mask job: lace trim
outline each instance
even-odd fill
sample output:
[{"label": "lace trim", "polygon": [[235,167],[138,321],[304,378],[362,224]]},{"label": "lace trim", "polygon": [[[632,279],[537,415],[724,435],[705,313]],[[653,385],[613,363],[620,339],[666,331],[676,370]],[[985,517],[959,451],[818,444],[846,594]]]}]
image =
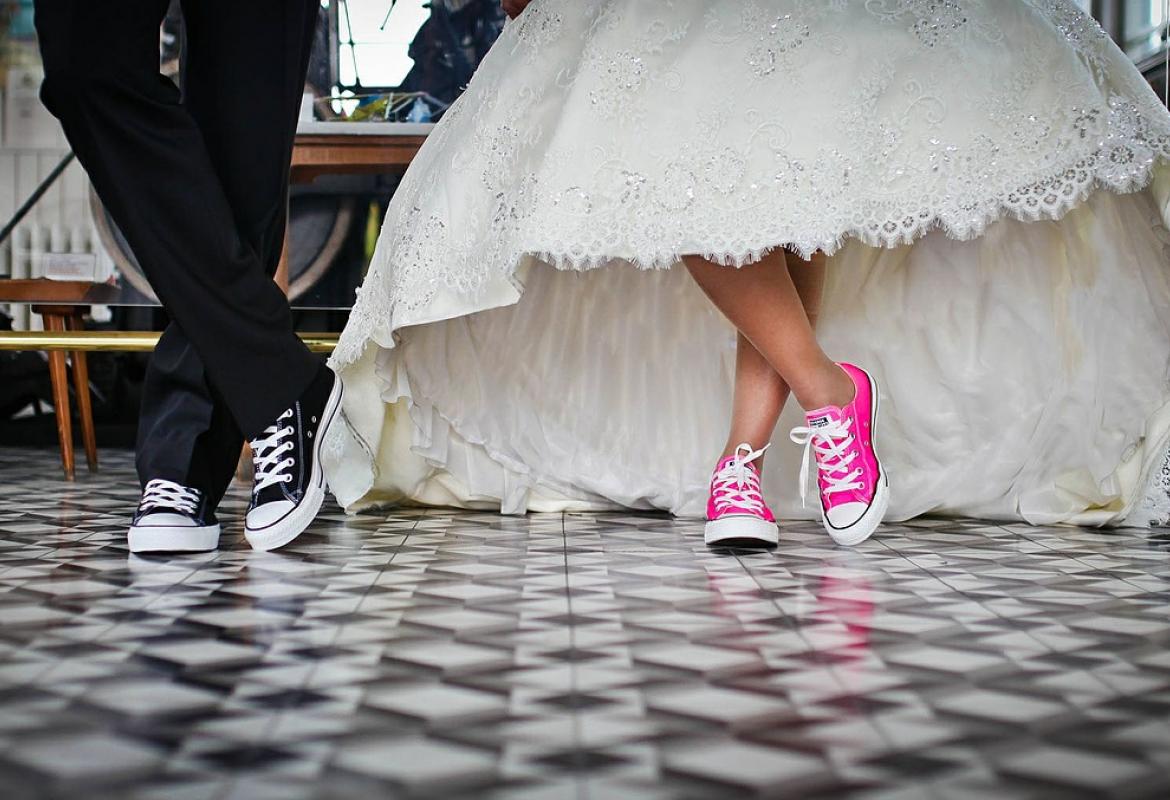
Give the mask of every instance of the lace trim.
[{"label": "lace trim", "polygon": [[[506,29],[468,88],[429,138],[391,203],[370,271],[332,361],[340,369],[358,360],[371,338],[389,347],[396,328],[436,316],[435,298],[445,297],[442,314],[477,312],[490,289],[512,280],[525,257],[533,255],[560,270],[584,270],[624,261],[644,269],[670,268],[684,255],[699,255],[728,266],[748,265],[781,246],[805,256],[838,250],[851,237],[876,248],[907,245],[936,229],[959,241],[977,238],[999,219],[1058,220],[1098,189],[1127,193],[1146,187],[1158,162],[1170,163],[1170,119],[1140,75],[1092,19],[1069,0],[1032,0],[1017,7],[972,0],[847,0],[785,7],[763,2],[588,3],[543,0]],[[805,76],[810,64],[844,51],[845,42],[860,42],[849,64],[862,64],[825,99]],[[687,78],[675,65],[681,52],[708,58],[721,77]],[[795,129],[776,110],[754,106],[766,96],[806,110]],[[567,128],[582,113],[603,117],[612,137]],[[676,113],[680,96],[706,109],[694,120]],[[820,55],[791,59],[812,42]],[[921,47],[914,53],[901,31],[909,31]]]},{"label": "lace trim", "polygon": [[1170,451],[1169,449],[1156,468],[1152,470],[1142,495],[1125,521],[1126,525],[1138,527],[1170,527]]},{"label": "lace trim", "polygon": [[[1142,191],[1149,186],[1157,163],[1170,167],[1170,143],[1166,144],[1164,154],[1120,185],[1093,171],[1083,158],[1046,179],[1025,185],[976,219],[957,226],[929,212],[846,229],[814,239],[764,237],[756,244],[744,244],[740,248],[683,253],[671,251],[616,256],[604,253],[562,252],[517,252],[498,259],[509,266],[483,269],[482,276],[499,275],[517,286],[516,272],[525,257],[534,256],[545,264],[562,271],[581,271],[606,267],[616,262],[627,263],[641,269],[669,269],[678,264],[683,256],[696,255],[725,266],[738,268],[757,262],[776,249],[789,249],[806,258],[819,251],[832,255],[851,238],[873,247],[893,247],[907,245],[936,230],[960,242],[980,238],[993,223],[1009,218],[1024,221],[1060,220],[1098,189],[1124,193]],[[383,262],[372,266],[365,285],[359,288],[357,301],[329,364],[340,370],[359,360],[371,339],[389,346],[401,325],[394,322],[399,302],[377,281]],[[431,285],[431,295],[438,286],[453,289],[465,297],[467,305],[460,313],[474,313],[483,297],[486,280],[472,283],[439,280]],[[1081,180],[1070,184],[1070,178]]]}]

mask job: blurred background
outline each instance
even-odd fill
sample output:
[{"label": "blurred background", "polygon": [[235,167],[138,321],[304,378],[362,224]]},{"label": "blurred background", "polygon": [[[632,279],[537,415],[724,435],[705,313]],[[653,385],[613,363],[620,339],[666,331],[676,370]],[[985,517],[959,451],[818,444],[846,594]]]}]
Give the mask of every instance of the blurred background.
[{"label": "blurred background", "polygon": [[[90,306],[87,329],[126,331],[159,331],[167,322],[132,255],[91,190],[83,170],[73,161],[57,124],[38,99],[41,71],[33,27],[32,0],[0,0],[0,226],[11,229],[0,245],[0,280],[60,276],[110,284],[109,303]],[[303,130],[343,121],[339,131],[363,122],[423,134],[459,94],[506,22],[496,0],[322,0],[318,32],[302,113]],[[300,331],[340,332],[370,256],[384,210],[398,183],[394,175],[325,175],[308,184],[294,186],[291,201],[289,292]],[[0,351],[0,445],[55,444],[57,436],[45,353]],[[1166,96],[1167,0],[1083,0],[1080,4],[1091,12],[1140,68],[1161,96]],[[99,445],[132,446],[141,381],[147,353],[95,352],[88,355],[90,384]],[[160,65],[165,74],[176,76],[183,42],[182,18],[176,3],[160,31]],[[43,323],[27,303],[0,304],[0,330],[36,330]],[[23,209],[27,213],[14,225],[9,224]],[[44,195],[28,207],[40,187]]]}]

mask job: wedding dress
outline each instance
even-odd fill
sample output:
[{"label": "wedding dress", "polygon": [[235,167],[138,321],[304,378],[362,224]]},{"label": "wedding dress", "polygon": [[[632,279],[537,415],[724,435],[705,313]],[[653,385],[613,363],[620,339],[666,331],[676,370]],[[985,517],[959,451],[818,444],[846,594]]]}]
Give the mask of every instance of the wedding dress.
[{"label": "wedding dress", "polygon": [[[1111,39],[1070,0],[536,0],[504,32],[465,92],[428,139],[389,206],[377,251],[332,362],[346,380],[346,431],[328,443],[325,461],[332,490],[348,510],[399,501],[520,511],[624,507],[702,515],[709,473],[727,433],[734,360],[734,332],[678,263],[683,254],[699,254],[736,268],[775,248],[831,254],[819,334],[829,356],[863,364],[883,387],[882,452],[892,491],[888,520],[940,512],[1039,523],[1148,524],[1167,512],[1170,400],[1170,114]],[[817,515],[796,498],[800,451],[786,440],[800,413],[792,402],[780,423],[763,484],[781,519]]]}]

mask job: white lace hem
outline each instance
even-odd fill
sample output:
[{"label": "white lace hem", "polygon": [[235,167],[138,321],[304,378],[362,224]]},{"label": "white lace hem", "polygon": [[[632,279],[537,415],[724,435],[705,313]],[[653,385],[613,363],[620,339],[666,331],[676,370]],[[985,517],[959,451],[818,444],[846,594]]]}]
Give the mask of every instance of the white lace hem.
[{"label": "white lace hem", "polygon": [[[954,241],[971,241],[983,235],[989,226],[1003,220],[1058,222],[1097,191],[1128,194],[1148,189],[1158,176],[1162,188],[1170,183],[1170,153],[1118,186],[1096,178],[1071,193],[1061,192],[1059,202],[1035,203],[1003,202],[974,222],[956,225],[937,215],[923,214],[913,220],[855,227],[824,235],[802,233],[790,236],[763,234],[747,237],[740,234],[741,244],[734,249],[698,248],[684,252],[674,250],[623,254],[582,252],[578,250],[518,252],[504,260],[510,266],[487,271],[496,277],[469,290],[437,280],[439,286],[430,290],[437,298],[421,308],[405,309],[385,293],[359,290],[357,306],[329,362],[338,370],[357,362],[371,341],[384,348],[393,348],[395,330],[480,311],[516,302],[523,290],[523,275],[533,259],[561,271],[587,271],[622,262],[644,270],[671,269],[685,256],[696,255],[726,267],[740,267],[757,262],[776,249],[788,249],[806,258],[819,251],[833,256],[850,238],[872,247],[891,248],[911,245],[928,234],[938,230]],[[391,265],[378,261],[370,271],[370,279]],[[381,311],[369,308],[375,297],[389,302]],[[1170,220],[1170,204],[1162,212]]]}]

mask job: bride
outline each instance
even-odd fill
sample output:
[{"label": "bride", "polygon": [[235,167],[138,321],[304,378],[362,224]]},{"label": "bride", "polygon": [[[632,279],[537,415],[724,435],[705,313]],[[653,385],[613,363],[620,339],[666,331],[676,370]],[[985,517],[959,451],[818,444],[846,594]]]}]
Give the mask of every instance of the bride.
[{"label": "bride", "polygon": [[[736,534],[775,542],[772,518],[820,518],[838,542],[860,541],[879,521],[939,512],[1037,524],[1150,522],[1144,491],[1163,464],[1170,438],[1170,115],[1130,62],[1073,0],[533,0],[505,30],[466,91],[430,136],[390,204],[376,254],[331,363],[345,379],[347,429],[326,444],[325,464],[331,488],[346,510],[402,502],[522,512],[630,508],[708,517],[709,542]],[[818,491],[800,499],[810,454]],[[880,430],[880,466],[864,425],[872,420]],[[712,527],[728,512],[737,524]]]}]

